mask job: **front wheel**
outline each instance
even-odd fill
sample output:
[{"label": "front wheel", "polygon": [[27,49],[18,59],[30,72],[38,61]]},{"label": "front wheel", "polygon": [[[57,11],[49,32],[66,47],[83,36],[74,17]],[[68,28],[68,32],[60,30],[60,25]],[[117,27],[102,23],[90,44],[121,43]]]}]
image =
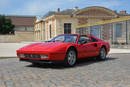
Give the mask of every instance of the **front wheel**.
[{"label": "front wheel", "polygon": [[106,51],[104,47],[103,46],[100,50],[99,55],[97,59],[100,60],[105,60],[106,58]]},{"label": "front wheel", "polygon": [[64,61],[65,65],[71,67],[75,65],[76,63],[77,58],[75,50],[69,50],[66,55],[66,57]]}]

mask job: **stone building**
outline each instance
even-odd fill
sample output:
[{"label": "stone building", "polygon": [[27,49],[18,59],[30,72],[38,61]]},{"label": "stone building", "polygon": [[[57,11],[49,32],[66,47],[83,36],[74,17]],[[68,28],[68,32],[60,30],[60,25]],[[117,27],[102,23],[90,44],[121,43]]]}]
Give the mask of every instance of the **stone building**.
[{"label": "stone building", "polygon": [[9,16],[9,15],[5,17],[11,19],[13,25],[14,24],[15,25],[14,32],[15,30],[14,35],[0,35],[0,42],[15,42],[30,41],[34,41],[34,23],[36,19],[36,17],[34,16],[16,16],[18,15],[10,16],[12,15]]},{"label": "stone building", "polygon": [[16,25],[15,26],[15,29],[13,30],[18,31],[34,31],[34,23],[36,19],[35,16],[19,16],[16,15],[12,16],[6,16],[6,18],[10,18],[12,22],[12,24]]},{"label": "stone building", "polygon": [[[40,21],[43,21],[42,28],[39,21],[35,23],[35,33],[34,31],[35,36],[35,40],[41,41],[42,40],[47,40],[57,35],[62,34],[72,33],[87,34],[92,34],[96,36],[113,44],[129,44],[130,42],[129,40],[130,36],[130,23],[130,15],[125,11],[120,11],[119,13],[110,9],[104,7],[96,6],[90,6],[92,7],[88,7],[81,9],[76,8],[74,9],[67,9],[62,11],[61,12],[59,8],[58,11],[54,12],[50,12],[43,17]],[[40,29],[39,31],[38,33],[38,29]],[[43,30],[44,32],[41,31]]]},{"label": "stone building", "polygon": [[78,21],[75,17],[71,17],[73,16],[72,13],[76,10],[74,9],[69,9],[62,11],[61,12],[59,8],[57,12],[50,12],[45,15],[44,18],[40,19],[42,20],[36,21],[34,30],[35,38],[36,41],[47,40],[51,39],[51,38],[56,36],[60,34],[67,33],[74,33],[76,32],[76,28]]},{"label": "stone building", "polygon": [[34,29],[34,33],[35,31],[34,36],[35,41],[40,41],[45,40],[45,34],[46,36],[45,32],[46,34],[45,29],[45,21],[41,20],[38,20],[35,24]]}]

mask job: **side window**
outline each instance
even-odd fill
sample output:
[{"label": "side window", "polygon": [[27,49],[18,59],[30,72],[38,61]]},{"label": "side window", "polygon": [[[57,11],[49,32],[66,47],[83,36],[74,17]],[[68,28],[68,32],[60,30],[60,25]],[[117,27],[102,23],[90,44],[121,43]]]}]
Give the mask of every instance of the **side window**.
[{"label": "side window", "polygon": [[65,39],[65,37],[64,36],[60,36],[58,37],[54,40],[58,42],[59,41],[63,42]]},{"label": "side window", "polygon": [[90,42],[90,38],[86,36],[80,36],[79,41],[78,39],[78,44],[85,44],[89,42]]}]

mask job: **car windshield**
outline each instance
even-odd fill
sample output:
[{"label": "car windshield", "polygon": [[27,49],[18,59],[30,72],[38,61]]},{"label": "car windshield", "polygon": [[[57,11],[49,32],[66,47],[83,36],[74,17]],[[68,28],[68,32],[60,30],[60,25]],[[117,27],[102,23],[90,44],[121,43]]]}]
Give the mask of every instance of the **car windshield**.
[{"label": "car windshield", "polygon": [[77,38],[77,35],[60,35],[56,37],[49,41],[50,42],[70,42],[75,43]]}]

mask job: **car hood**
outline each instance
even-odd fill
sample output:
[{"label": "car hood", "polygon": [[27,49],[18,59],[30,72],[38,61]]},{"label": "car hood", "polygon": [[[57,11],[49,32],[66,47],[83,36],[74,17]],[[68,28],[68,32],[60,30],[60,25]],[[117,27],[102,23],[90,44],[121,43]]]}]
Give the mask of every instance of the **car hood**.
[{"label": "car hood", "polygon": [[56,42],[44,42],[40,43],[36,43],[29,45],[23,47],[16,51],[38,51],[36,52],[41,51],[56,51],[65,50],[65,49],[70,43]]}]

